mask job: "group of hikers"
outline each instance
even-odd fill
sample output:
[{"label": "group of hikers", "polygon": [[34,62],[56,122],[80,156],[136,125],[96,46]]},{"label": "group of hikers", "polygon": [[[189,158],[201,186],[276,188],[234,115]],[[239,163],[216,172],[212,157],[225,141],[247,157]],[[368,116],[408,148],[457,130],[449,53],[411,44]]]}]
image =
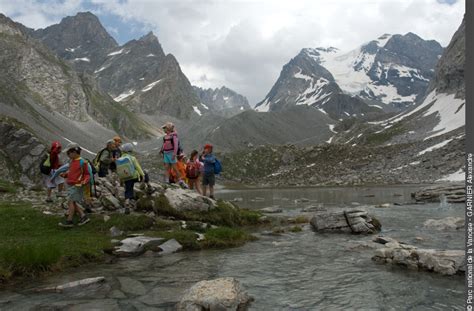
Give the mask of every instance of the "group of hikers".
[{"label": "group of hikers", "polygon": [[[75,215],[79,216],[78,226],[84,225],[90,221],[87,214],[92,212],[92,200],[95,189],[94,176],[105,177],[109,176],[117,179],[124,188],[125,205],[123,210],[125,214],[130,214],[130,209],[135,206],[135,199],[134,187],[137,182],[143,182],[150,188],[148,172],[143,170],[135,155],[134,144],[130,143],[123,144],[119,135],[106,142],[106,146],[98,152],[93,161],[81,157],[81,147],[75,143],[70,143],[64,150],[69,160],[66,164],[61,163],[60,155],[63,150],[59,141],[54,141],[48,152],[41,161],[40,170],[43,175],[47,191],[47,197],[46,202],[53,202],[52,195],[52,190],[57,188],[57,197],[67,197],[68,206],[65,220],[59,223],[60,226],[69,228],[74,226],[73,220]],[[188,160],[183,151],[179,138],[173,123],[167,122],[162,128],[164,132],[163,141],[160,152],[165,166],[165,182],[177,184],[183,188],[192,189],[205,196],[209,193],[209,198],[214,199],[215,175],[220,173],[221,165],[213,153],[213,147],[210,143],[204,146],[201,154],[196,150],[192,150]]]}]

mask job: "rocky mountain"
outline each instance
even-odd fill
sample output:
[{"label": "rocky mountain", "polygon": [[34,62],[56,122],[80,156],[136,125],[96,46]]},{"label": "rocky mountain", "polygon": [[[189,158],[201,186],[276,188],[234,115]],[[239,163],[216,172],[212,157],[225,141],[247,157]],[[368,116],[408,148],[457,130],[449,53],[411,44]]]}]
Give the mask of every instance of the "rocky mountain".
[{"label": "rocky mountain", "polygon": [[224,86],[220,88],[210,89],[205,89],[195,86],[193,86],[195,92],[200,100],[200,106],[194,108],[195,112],[199,115],[207,113],[212,113],[220,115],[224,117],[231,117],[251,108],[248,102],[247,98]]},{"label": "rocky mountain", "polygon": [[85,74],[79,74],[66,62],[56,56],[53,52],[40,42],[29,36],[25,27],[12,21],[4,15],[0,15],[0,67],[2,71],[0,78],[0,113],[25,124],[41,139],[47,140],[60,139],[65,143],[71,140],[82,144],[88,148],[93,149],[99,148],[104,141],[116,133],[132,138],[145,138],[155,133],[154,128],[126,109],[116,104],[109,96],[98,89],[94,78]]},{"label": "rocky mountain", "polygon": [[121,46],[108,34],[96,16],[89,12],[84,12],[72,17],[64,18],[60,23],[41,30],[34,31],[34,35],[54,51],[64,60],[71,61],[77,70],[85,70],[96,78],[100,87],[116,101],[131,111],[142,114],[164,114],[186,120],[194,111],[193,107],[199,105],[199,101],[190,83],[181,70],[178,62],[172,54],[165,54],[156,36],[151,32],[137,40],[132,40]]},{"label": "rocky mountain", "polygon": [[119,45],[108,33],[95,15],[89,12],[81,12],[76,15],[63,18],[60,23],[48,27],[44,29],[39,29],[35,31],[31,31],[30,35],[40,40],[45,44],[61,58],[72,62],[73,66],[78,70],[92,72],[100,65],[104,62],[109,51],[114,49]]}]

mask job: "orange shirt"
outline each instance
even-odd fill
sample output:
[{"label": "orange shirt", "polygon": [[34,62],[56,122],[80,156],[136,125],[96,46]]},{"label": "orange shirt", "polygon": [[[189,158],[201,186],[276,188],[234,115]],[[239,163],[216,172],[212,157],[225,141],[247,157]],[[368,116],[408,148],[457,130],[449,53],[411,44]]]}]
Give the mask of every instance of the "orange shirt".
[{"label": "orange shirt", "polygon": [[67,184],[70,185],[82,184],[86,184],[89,182],[90,178],[89,172],[88,170],[87,163],[84,159],[83,161],[83,166],[81,169],[80,165],[81,159],[80,157],[71,161],[69,165],[69,169],[67,175]]},{"label": "orange shirt", "polygon": [[185,180],[186,178],[186,165],[185,163],[181,161],[177,161],[177,168],[180,174],[182,179]]}]

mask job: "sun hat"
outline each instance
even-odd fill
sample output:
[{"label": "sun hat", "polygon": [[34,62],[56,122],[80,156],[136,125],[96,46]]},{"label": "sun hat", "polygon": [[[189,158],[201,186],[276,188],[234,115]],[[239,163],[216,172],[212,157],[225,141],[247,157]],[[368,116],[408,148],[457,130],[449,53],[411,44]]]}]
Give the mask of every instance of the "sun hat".
[{"label": "sun hat", "polygon": [[122,146],[122,151],[127,152],[133,152],[134,149],[133,144],[129,143],[127,143]]},{"label": "sun hat", "polygon": [[64,151],[67,153],[68,152],[72,150],[77,151],[75,152],[80,152],[82,150],[79,145],[80,144],[75,143],[71,142],[73,143],[68,144]]}]

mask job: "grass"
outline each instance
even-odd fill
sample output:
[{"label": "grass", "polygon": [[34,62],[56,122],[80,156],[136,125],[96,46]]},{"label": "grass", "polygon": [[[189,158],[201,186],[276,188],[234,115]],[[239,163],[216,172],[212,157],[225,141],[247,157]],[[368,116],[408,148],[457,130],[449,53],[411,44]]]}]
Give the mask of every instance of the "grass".
[{"label": "grass", "polygon": [[7,193],[15,193],[17,190],[17,186],[16,188],[15,184],[0,179],[0,192]]},{"label": "grass", "polygon": [[[0,202],[0,273],[0,283],[5,282],[17,277],[36,277],[46,273],[63,270],[67,268],[79,266],[86,263],[103,261],[106,257],[104,250],[109,250],[113,248],[109,231],[113,225],[127,234],[132,232],[171,239],[175,239],[182,245],[184,250],[197,250],[211,248],[223,248],[240,246],[256,238],[237,226],[257,224],[260,214],[255,212],[240,209],[220,201],[215,211],[201,213],[191,213],[185,216],[193,219],[188,219],[188,229],[181,229],[180,222],[159,218],[153,218],[143,215],[132,215],[112,214],[106,223],[102,215],[93,215],[87,225],[70,229],[63,229],[57,225],[63,218],[59,216],[47,215],[31,207],[30,203],[16,203]],[[212,227],[200,228],[199,224],[192,221],[204,221],[221,227]],[[201,232],[205,237],[203,241],[198,241],[196,232]]]}]

